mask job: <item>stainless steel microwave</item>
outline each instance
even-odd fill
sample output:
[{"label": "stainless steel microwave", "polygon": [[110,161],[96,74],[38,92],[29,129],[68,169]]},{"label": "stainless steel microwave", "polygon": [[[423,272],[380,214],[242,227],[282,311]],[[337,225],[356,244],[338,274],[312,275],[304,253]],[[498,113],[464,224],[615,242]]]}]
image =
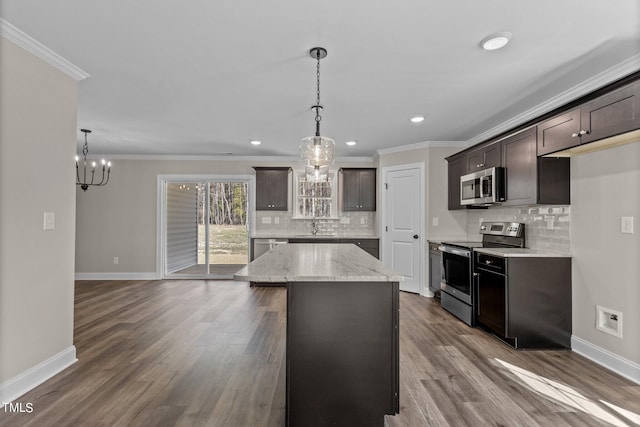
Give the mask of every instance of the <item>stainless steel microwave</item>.
[{"label": "stainless steel microwave", "polygon": [[472,206],[488,206],[498,204],[506,200],[505,193],[505,170],[501,167],[493,167],[465,175],[461,177],[460,185],[461,205]]}]

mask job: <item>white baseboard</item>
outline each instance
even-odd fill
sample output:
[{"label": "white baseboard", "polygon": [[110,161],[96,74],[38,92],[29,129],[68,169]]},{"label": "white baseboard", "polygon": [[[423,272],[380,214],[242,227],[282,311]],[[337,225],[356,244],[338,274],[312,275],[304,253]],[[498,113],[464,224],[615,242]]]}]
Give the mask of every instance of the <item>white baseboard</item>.
[{"label": "white baseboard", "polygon": [[0,402],[4,403],[8,403],[13,401],[65,369],[77,361],[76,356],[76,349],[74,345],[55,355],[0,385]]},{"label": "white baseboard", "polygon": [[161,279],[160,274],[155,272],[130,273],[124,272],[106,272],[104,273],[75,273],[75,280],[157,280]]},{"label": "white baseboard", "polygon": [[573,351],[634,382],[640,385],[640,364],[634,362],[613,353],[607,350],[575,336],[571,336],[571,346]]}]

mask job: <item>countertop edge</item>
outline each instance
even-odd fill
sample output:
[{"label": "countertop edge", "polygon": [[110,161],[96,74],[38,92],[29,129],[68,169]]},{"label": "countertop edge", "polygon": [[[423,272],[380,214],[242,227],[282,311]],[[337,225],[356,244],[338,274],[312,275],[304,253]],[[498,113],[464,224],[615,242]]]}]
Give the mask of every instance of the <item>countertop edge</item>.
[{"label": "countertop edge", "polygon": [[290,245],[278,245],[233,274],[234,280],[238,280],[262,283],[302,282],[397,282],[404,281],[404,277],[388,267],[361,248],[355,245],[316,243]]},{"label": "countertop edge", "polygon": [[239,281],[245,281],[263,283],[277,283],[300,282],[402,282],[405,278],[402,276],[386,276],[382,277],[360,276],[334,276],[330,277],[316,276],[297,276],[293,277],[285,276],[262,276],[250,275],[234,274],[233,279]]},{"label": "countertop edge", "polygon": [[[572,258],[572,254],[566,254],[543,251],[533,249],[529,249],[525,248],[526,252],[509,252],[510,247],[505,250],[502,248],[474,248],[474,252],[503,257],[508,258],[517,258],[515,257],[526,258]],[[520,249],[518,248],[514,248],[515,250]]]},{"label": "countertop edge", "polygon": [[249,238],[254,239],[379,239],[381,238],[377,235],[315,235],[317,236],[309,235],[286,235],[266,234],[262,234],[258,235],[252,234],[254,235],[249,235]]}]

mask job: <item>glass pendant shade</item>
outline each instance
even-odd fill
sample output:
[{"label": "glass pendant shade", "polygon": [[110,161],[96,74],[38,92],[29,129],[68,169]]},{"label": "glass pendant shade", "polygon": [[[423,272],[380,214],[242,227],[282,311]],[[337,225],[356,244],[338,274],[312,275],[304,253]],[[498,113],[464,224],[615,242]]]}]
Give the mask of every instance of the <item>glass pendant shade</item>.
[{"label": "glass pendant shade", "polygon": [[305,166],[305,178],[307,182],[325,182],[329,180],[329,166]]},{"label": "glass pendant shade", "polygon": [[302,139],[300,146],[300,156],[301,162],[307,166],[313,167],[318,166],[328,166],[333,164],[335,160],[335,142],[333,139],[321,136],[311,136]]}]

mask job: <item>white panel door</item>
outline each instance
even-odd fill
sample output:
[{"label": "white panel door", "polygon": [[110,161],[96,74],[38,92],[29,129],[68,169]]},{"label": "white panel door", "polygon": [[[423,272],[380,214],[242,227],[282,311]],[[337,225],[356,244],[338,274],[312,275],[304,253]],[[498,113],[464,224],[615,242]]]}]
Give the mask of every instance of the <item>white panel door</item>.
[{"label": "white panel door", "polygon": [[386,173],[385,192],[385,211],[383,228],[384,236],[383,260],[397,272],[403,275],[405,279],[400,284],[400,290],[416,293],[420,293],[421,278],[421,261],[420,263],[422,238],[420,234],[421,229],[422,197],[421,173],[419,167],[399,170],[393,170]]}]

